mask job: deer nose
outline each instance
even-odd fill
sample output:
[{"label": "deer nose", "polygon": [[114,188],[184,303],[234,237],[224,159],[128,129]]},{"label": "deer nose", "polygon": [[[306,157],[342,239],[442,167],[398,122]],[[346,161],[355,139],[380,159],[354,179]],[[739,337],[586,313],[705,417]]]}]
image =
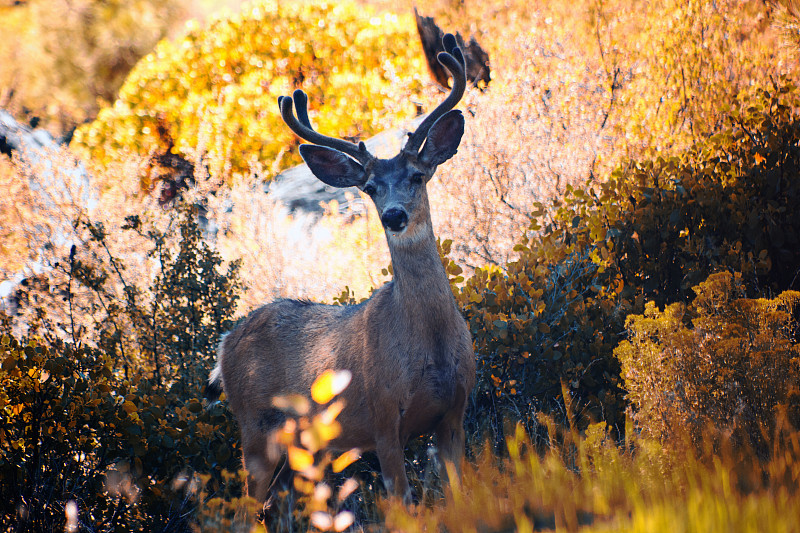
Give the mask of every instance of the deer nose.
[{"label": "deer nose", "polygon": [[397,232],[405,228],[408,221],[408,217],[405,211],[399,208],[391,208],[385,211],[381,217],[382,224],[391,231]]}]

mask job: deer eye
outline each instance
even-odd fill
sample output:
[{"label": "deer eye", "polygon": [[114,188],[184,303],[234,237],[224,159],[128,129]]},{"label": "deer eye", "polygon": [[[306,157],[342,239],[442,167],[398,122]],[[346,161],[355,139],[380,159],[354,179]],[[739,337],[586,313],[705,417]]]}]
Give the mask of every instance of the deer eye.
[{"label": "deer eye", "polygon": [[376,191],[376,189],[374,185],[370,183],[368,183],[362,188],[363,192],[370,196],[374,195]]},{"label": "deer eye", "polygon": [[414,184],[420,184],[423,182],[424,178],[425,177],[423,173],[419,172],[414,172],[416,173],[411,174],[410,179],[411,183]]}]

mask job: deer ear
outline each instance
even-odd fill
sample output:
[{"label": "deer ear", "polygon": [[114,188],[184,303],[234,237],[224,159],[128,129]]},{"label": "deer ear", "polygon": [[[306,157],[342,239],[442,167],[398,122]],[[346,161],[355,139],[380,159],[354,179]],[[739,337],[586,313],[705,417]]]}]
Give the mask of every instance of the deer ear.
[{"label": "deer ear", "polygon": [[424,145],[420,153],[420,161],[433,168],[446,161],[456,154],[461,139],[464,132],[465,120],[460,110],[451,110],[439,118],[430,128]]},{"label": "deer ear", "polygon": [[366,180],[365,170],[360,164],[343,153],[331,148],[310,144],[304,144],[299,147],[301,156],[312,172],[318,179],[328,185],[339,188],[363,185]]}]

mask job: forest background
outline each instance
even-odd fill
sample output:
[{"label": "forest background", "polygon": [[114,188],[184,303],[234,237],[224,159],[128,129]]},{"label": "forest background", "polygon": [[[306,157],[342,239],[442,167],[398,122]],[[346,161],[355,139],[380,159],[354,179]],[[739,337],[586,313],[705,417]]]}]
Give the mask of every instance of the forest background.
[{"label": "forest background", "polygon": [[478,40],[490,55],[492,80],[469,90],[462,103],[468,125],[458,154],[429,185],[435,229],[455,296],[471,328],[479,380],[467,413],[468,460],[460,482],[442,487],[431,459],[435,442],[419,437],[405,455],[419,504],[409,507],[385,498],[374,456],[313,454],[338,430],[334,414],[308,419],[299,404],[281,436],[291,475],[265,522],[256,522],[257,503],[243,496],[237,428],[224,402],[208,405],[201,395],[220,335],[250,310],[278,296],[342,304],[357,302],[392,276],[382,228],[358,193],[323,208],[310,226],[264,193],[265,184],[298,161],[297,140],[280,121],[275,98],[301,87],[309,93],[314,124],[326,134],[359,139],[402,126],[443,96],[427,71],[410,3],[375,0],[334,3],[213,0],[2,0],[0,64],[0,106],[21,122],[46,130],[61,142],[44,161],[5,148],[0,159],[0,280],[4,280],[0,364],[0,525],[16,531],[305,531],[453,531],[614,530],[637,531],[800,531],[800,379],[797,314],[800,263],[800,93],[797,88],[800,6],[792,0],[699,2],[691,0],[435,1],[416,7],[444,28]]}]

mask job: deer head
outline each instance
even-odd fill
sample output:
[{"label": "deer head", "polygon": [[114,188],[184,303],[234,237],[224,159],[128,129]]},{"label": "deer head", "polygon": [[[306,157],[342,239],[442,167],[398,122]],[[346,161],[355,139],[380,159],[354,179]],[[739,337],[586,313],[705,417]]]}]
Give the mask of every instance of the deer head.
[{"label": "deer head", "polygon": [[[446,51],[438,54],[438,61],[453,75],[452,89],[448,96],[434,111],[430,113],[410,136],[401,152],[391,159],[378,158],[368,152],[363,142],[357,144],[320,134],[313,129],[307,113],[307,95],[301,90],[296,90],[292,97],[279,97],[278,101],[283,119],[298,136],[312,143],[300,146],[300,154],[314,175],[323,182],[334,187],[357,187],[368,195],[374,203],[386,232],[394,237],[415,233],[414,229],[429,218],[426,185],[434,174],[438,166],[455,155],[464,131],[464,118],[461,111],[453,109],[463,95],[466,85],[465,60],[453,34],[446,34],[443,40]],[[297,117],[293,111],[293,103],[297,111]]]}]

